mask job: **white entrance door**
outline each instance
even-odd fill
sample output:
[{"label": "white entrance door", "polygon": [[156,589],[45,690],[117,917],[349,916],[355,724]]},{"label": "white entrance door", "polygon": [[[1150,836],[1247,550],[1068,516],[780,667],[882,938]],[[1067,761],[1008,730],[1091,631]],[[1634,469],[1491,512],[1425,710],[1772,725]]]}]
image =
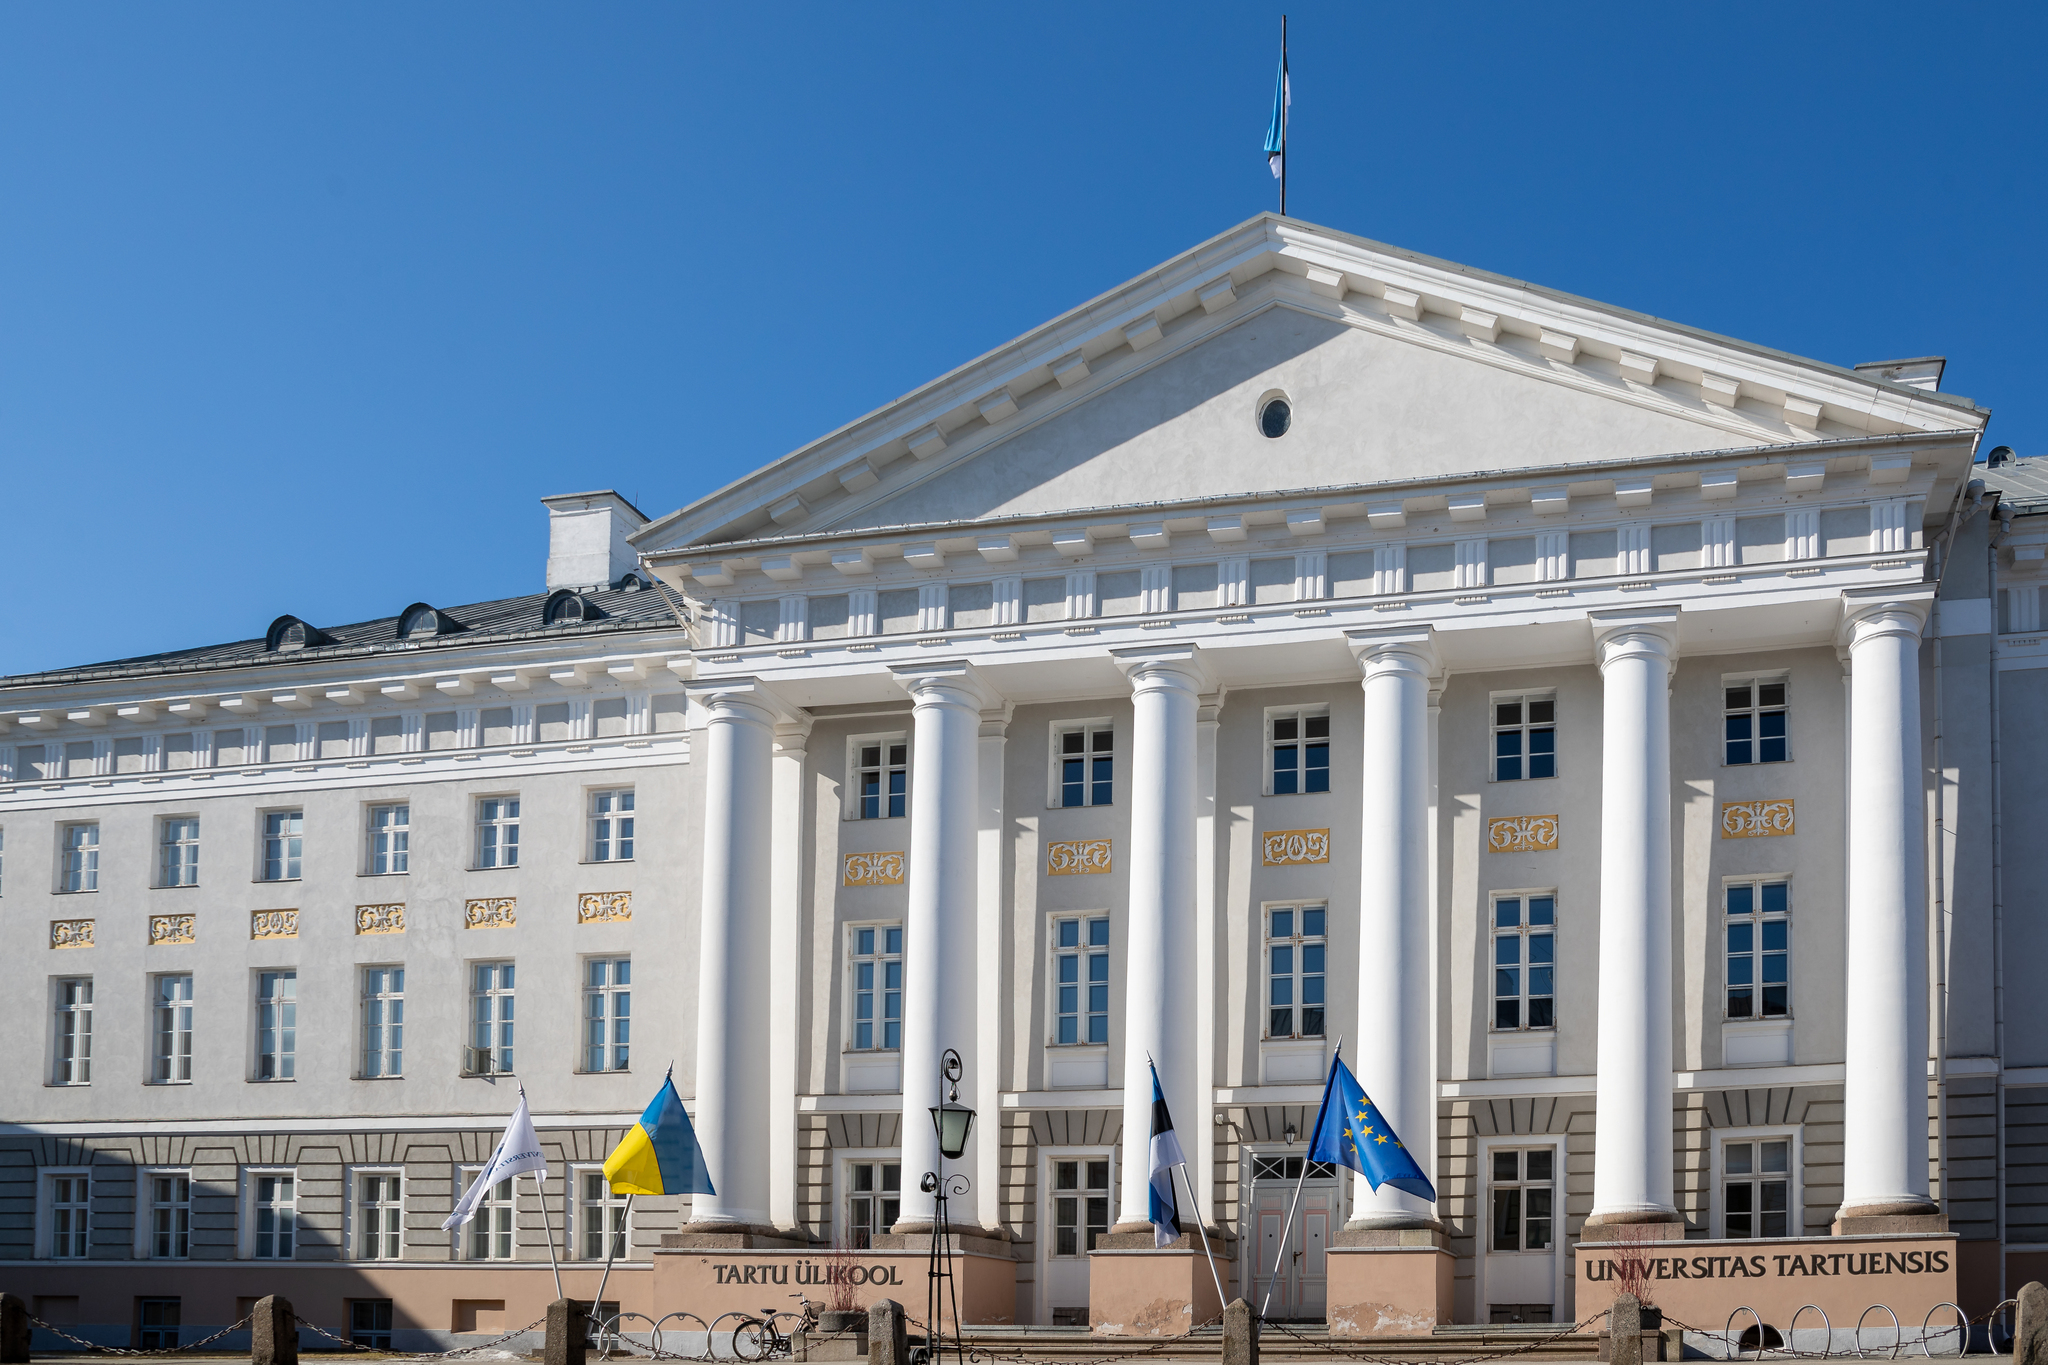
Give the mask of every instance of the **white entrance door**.
[{"label": "white entrance door", "polygon": [[1045,1194],[1042,1225],[1046,1230],[1043,1261],[1042,1322],[1054,1325],[1089,1326],[1089,1252],[1111,1223],[1112,1176],[1111,1155],[1107,1151],[1087,1152],[1055,1151],[1047,1154],[1042,1178]]},{"label": "white entrance door", "polygon": [[[1325,1249],[1330,1232],[1340,1219],[1340,1186],[1333,1167],[1315,1162],[1301,1188],[1300,1204],[1288,1229],[1288,1214],[1305,1166],[1303,1156],[1251,1155],[1250,1218],[1258,1236],[1240,1244],[1259,1258],[1256,1265],[1240,1281],[1253,1284],[1255,1310],[1266,1304],[1269,1290],[1272,1297],[1264,1315],[1274,1318],[1317,1321],[1325,1319],[1327,1275]],[[1283,1230],[1287,1245],[1282,1253]]]},{"label": "white entrance door", "polygon": [[1487,1156],[1488,1189],[1483,1320],[1492,1323],[1545,1322],[1554,1321],[1558,1274],[1554,1200],[1557,1153],[1553,1145],[1531,1148],[1492,1147]]}]

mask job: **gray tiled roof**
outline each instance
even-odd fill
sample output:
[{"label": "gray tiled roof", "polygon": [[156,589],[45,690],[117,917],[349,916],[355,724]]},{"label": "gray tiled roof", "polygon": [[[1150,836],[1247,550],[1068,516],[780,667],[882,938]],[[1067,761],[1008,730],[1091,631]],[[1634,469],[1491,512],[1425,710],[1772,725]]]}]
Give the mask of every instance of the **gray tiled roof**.
[{"label": "gray tiled roof", "polygon": [[564,637],[677,627],[676,615],[664,590],[651,584],[636,591],[601,589],[579,594],[605,615],[593,621],[543,625],[543,608],[551,594],[543,593],[439,609],[466,629],[434,637],[402,639],[397,634],[399,615],[339,626],[316,625],[332,642],[291,652],[270,652],[263,637],[29,674],[0,676],[0,688],[45,685],[117,677],[206,671],[258,664],[273,666],[359,656],[465,646],[530,636]]},{"label": "gray tiled roof", "polygon": [[2026,514],[2048,511],[2048,455],[2018,459],[1995,467],[1983,467],[1977,475],[1983,479],[1987,488],[2001,493],[2003,501],[2014,506],[2019,513]]}]

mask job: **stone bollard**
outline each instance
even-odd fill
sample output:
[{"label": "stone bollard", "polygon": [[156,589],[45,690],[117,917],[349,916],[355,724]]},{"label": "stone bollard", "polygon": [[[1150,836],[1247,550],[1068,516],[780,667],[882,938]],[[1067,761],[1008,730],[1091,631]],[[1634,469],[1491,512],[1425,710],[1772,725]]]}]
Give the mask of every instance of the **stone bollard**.
[{"label": "stone bollard", "polygon": [[291,1302],[282,1296],[270,1295],[258,1300],[252,1312],[251,1329],[252,1365],[298,1365],[298,1329]]},{"label": "stone bollard", "polygon": [[27,1305],[21,1298],[10,1293],[0,1294],[0,1363],[7,1365],[26,1365],[30,1360],[31,1329]]},{"label": "stone bollard", "polygon": [[1223,1319],[1222,1365],[1258,1365],[1259,1353],[1258,1324],[1250,1305],[1240,1297],[1225,1306]]},{"label": "stone bollard", "polygon": [[891,1299],[882,1299],[873,1303],[868,1310],[869,1365],[908,1365],[907,1317],[902,1305]]},{"label": "stone bollard", "polygon": [[546,1315],[546,1330],[543,1365],[585,1365],[587,1342],[587,1310],[582,1303],[566,1299],[559,1299],[549,1304]]},{"label": "stone bollard", "polygon": [[[2019,1289],[2017,1296],[2017,1309],[2012,1354],[2013,1365],[2048,1365],[2048,1287],[2039,1282],[2030,1282]],[[11,1361],[15,1357],[3,1357]]]},{"label": "stone bollard", "polygon": [[1634,1295],[1623,1294],[1617,1297],[1611,1306],[1608,1322],[1610,1346],[1609,1365],[1642,1365],[1642,1305]]}]

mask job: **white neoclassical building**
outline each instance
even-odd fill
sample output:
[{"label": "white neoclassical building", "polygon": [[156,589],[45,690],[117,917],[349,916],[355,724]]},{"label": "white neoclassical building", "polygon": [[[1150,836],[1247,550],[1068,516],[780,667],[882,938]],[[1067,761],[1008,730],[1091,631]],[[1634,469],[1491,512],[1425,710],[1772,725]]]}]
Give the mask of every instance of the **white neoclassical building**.
[{"label": "white neoclassical building", "polygon": [[[283,618],[260,640],[0,681],[0,938],[28,984],[3,1002],[0,1284],[107,1341],[234,1321],[237,1301],[287,1285],[308,1319],[421,1341],[521,1325],[552,1292],[551,1242],[572,1294],[592,1294],[606,1249],[624,1253],[605,1294],[636,1312],[686,1308],[660,1250],[793,1258],[832,1244],[902,1251],[930,1227],[942,1053],[961,1056],[960,1100],[978,1112],[949,1214],[975,1257],[981,1320],[1099,1324],[1123,1234],[1143,1230],[1155,1061],[1226,1273],[1285,1317],[1339,1319],[1345,1254],[1415,1247],[1446,1262],[1446,1321],[1571,1320],[1588,1299],[1576,1249],[1623,1233],[1712,1244],[1935,1237],[1975,1309],[2048,1254],[2048,1217],[2018,1155],[2041,1141],[2048,1038],[2034,992],[2006,992],[2002,962],[2038,959],[2032,817],[2041,811],[2034,716],[2048,479],[2022,460],[1973,465],[1988,410],[1941,391],[1938,359],[1838,368],[1274,216],[1256,218],[659,521],[610,492],[552,497],[548,593],[333,626]],[[1435,1204],[1303,1162],[1323,1075],[1341,1054],[1436,1181]],[[592,1174],[673,1061],[719,1194],[621,1203]],[[455,1235],[439,1224],[501,1127],[517,1080],[556,1158],[543,1203],[526,1184]]]}]

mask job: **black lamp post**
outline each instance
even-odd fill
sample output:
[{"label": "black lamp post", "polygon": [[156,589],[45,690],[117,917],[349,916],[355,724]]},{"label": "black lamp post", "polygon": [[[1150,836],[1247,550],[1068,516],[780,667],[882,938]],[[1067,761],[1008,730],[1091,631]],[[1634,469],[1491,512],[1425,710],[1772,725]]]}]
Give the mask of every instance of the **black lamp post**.
[{"label": "black lamp post", "polygon": [[962,1062],[956,1051],[947,1048],[941,1063],[942,1078],[947,1086],[947,1097],[944,1103],[931,1107],[930,1112],[938,1135],[941,1154],[947,1159],[958,1159],[963,1155],[975,1113],[972,1108],[959,1104],[957,1083],[962,1073]]},{"label": "black lamp post", "polygon": [[930,1365],[937,1365],[943,1345],[942,1312],[949,1296],[955,1321],[956,1357],[964,1364],[964,1342],[960,1339],[957,1288],[952,1279],[948,1196],[965,1193],[972,1186],[965,1174],[943,1175],[944,1160],[957,1160],[964,1154],[976,1111],[959,1103],[958,1082],[963,1074],[960,1054],[949,1048],[942,1055],[940,1068],[947,1099],[930,1109],[941,1152],[940,1171],[925,1172],[919,1188],[934,1197],[935,1225],[932,1234],[930,1265],[928,1273],[927,1342],[924,1360]]}]

